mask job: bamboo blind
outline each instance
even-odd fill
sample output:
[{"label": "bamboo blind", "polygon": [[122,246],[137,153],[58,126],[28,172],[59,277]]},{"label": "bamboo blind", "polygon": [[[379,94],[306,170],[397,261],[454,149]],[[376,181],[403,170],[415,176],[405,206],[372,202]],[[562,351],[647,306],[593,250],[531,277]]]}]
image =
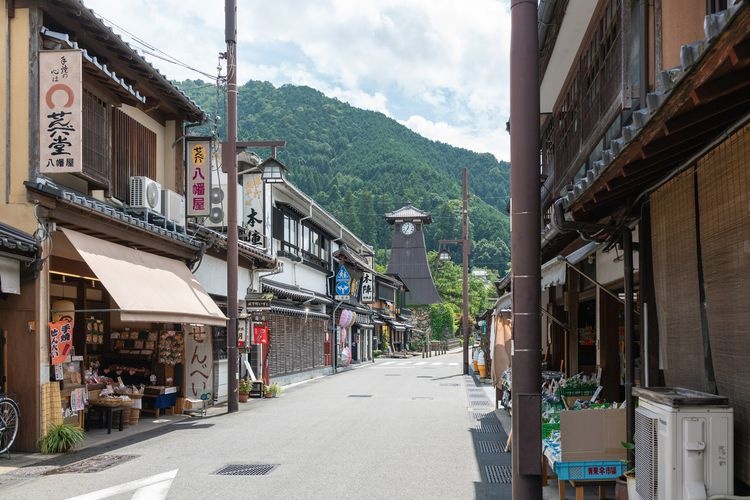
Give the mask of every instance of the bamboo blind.
[{"label": "bamboo blind", "polygon": [[660,347],[660,365],[664,370],[667,385],[685,387],[705,391],[707,387],[704,372],[704,355],[700,319],[700,306],[698,282],[693,171],[689,170],[666,183],[651,196],[652,214],[652,237],[654,280]]},{"label": "bamboo blind", "polygon": [[710,339],[714,369],[719,393],[729,398],[735,412],[735,453],[737,474],[746,483],[750,483],[750,363],[747,356],[750,351],[750,310],[747,292],[750,277],[750,127],[745,127],[699,161],[698,178],[701,238]]}]

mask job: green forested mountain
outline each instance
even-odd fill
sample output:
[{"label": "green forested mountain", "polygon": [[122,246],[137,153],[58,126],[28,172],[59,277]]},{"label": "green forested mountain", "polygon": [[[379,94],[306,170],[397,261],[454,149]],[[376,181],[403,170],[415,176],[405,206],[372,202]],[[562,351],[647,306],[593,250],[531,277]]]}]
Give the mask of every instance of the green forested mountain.
[{"label": "green forested mountain", "polygon": [[[286,140],[286,147],[278,150],[278,159],[289,168],[289,179],[376,249],[382,264],[391,242],[391,227],[383,220],[383,214],[401,207],[408,201],[432,214],[434,222],[425,229],[428,250],[438,249],[438,240],[461,238],[461,170],[465,166],[469,169],[470,199],[470,230],[472,245],[471,265],[504,270],[509,259],[509,223],[505,211],[509,193],[509,164],[497,161],[491,154],[480,154],[424,138],[381,113],[361,110],[308,87],[288,85],[276,88],[268,82],[250,81],[239,88],[238,107],[238,140]],[[197,79],[175,83],[210,114],[224,115],[224,91]],[[267,157],[269,151],[257,151],[261,157]],[[457,246],[453,256],[460,263]],[[217,132],[223,138],[223,126]]]}]

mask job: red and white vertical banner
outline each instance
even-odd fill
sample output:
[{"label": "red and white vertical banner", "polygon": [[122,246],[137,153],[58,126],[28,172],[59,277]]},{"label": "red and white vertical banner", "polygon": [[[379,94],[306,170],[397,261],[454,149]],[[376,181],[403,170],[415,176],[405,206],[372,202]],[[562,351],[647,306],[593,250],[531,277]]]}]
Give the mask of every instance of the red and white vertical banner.
[{"label": "red and white vertical banner", "polygon": [[83,155],[82,102],[83,98],[82,81],[82,52],[78,50],[54,50],[50,51],[41,51],[39,57],[39,82],[40,170],[42,174],[83,172]]},{"label": "red and white vertical banner", "polygon": [[187,192],[187,216],[192,217],[203,217],[210,215],[210,202],[209,197],[211,185],[210,140],[203,138],[186,138],[187,160]]}]

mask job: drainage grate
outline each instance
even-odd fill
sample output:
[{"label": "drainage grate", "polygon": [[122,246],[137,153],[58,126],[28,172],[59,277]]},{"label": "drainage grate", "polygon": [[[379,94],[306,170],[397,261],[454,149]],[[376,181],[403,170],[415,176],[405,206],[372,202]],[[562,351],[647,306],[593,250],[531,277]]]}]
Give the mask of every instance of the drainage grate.
[{"label": "drainage grate", "polygon": [[488,465],[483,468],[485,468],[485,475],[489,483],[499,483],[510,484],[512,481],[512,466]]},{"label": "drainage grate", "polygon": [[493,404],[486,400],[470,400],[469,402],[469,406],[473,408],[491,408]]},{"label": "drainage grate", "polygon": [[412,400],[431,400],[435,399],[432,397],[428,397],[420,396],[418,397],[412,397]]},{"label": "drainage grate", "polygon": [[78,473],[93,473],[102,471],[138,457],[140,455],[99,455],[66,465],[58,468],[46,474]]},{"label": "drainage grate", "polygon": [[477,422],[472,428],[473,432],[484,433],[501,433],[501,429],[499,424],[488,424],[483,422],[479,423]]},{"label": "drainage grate", "polygon": [[459,387],[460,385],[461,384],[453,383],[440,383],[439,386],[444,387]]},{"label": "drainage grate", "polygon": [[373,396],[370,394],[352,394],[347,396],[347,397],[354,398],[369,398]]},{"label": "drainage grate", "polygon": [[477,411],[471,411],[470,414],[470,418],[474,420],[481,420],[490,416],[494,414],[485,412]]},{"label": "drainage grate", "polygon": [[477,447],[480,453],[492,453],[492,454],[505,452],[503,444],[495,441],[476,441]]},{"label": "drainage grate", "polygon": [[279,464],[228,464],[216,471],[213,475],[236,476],[257,476],[266,475],[276,468]]}]

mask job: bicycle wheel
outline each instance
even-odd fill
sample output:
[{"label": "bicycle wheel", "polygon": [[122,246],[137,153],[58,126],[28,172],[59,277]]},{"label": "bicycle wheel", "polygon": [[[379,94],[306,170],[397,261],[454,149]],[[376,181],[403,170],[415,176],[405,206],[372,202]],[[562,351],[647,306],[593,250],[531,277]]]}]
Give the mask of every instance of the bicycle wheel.
[{"label": "bicycle wheel", "polygon": [[7,453],[14,441],[18,432],[19,418],[20,413],[17,405],[12,399],[2,398],[0,401],[0,454]]}]

